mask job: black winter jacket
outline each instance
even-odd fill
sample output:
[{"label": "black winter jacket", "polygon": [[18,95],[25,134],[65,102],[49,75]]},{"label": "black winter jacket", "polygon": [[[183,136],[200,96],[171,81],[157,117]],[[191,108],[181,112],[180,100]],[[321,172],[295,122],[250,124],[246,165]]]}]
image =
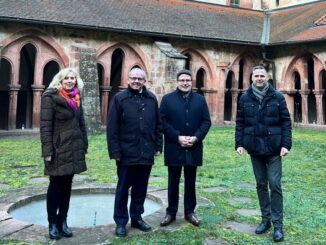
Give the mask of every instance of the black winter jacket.
[{"label": "black winter jacket", "polygon": [[247,92],[242,95],[240,99],[237,111],[235,139],[235,150],[239,147],[244,147],[250,155],[279,155],[282,147],[284,147],[290,150],[292,145],[291,124],[291,120],[284,96],[270,85],[268,90],[261,104],[259,102],[253,93],[251,86]]},{"label": "black winter jacket", "polygon": [[40,122],[40,133],[42,148],[42,157],[52,156],[51,162],[44,161],[45,165],[44,174],[52,176],[58,176],[76,174],[86,170],[85,154],[88,148],[88,141],[82,106],[81,105],[75,113],[63,97],[57,94],[56,89],[49,88],[42,94]]},{"label": "black winter jacket", "polygon": [[108,115],[107,134],[107,140],[109,155],[111,159],[121,159],[116,163],[122,166],[131,165],[150,165],[154,164],[154,154],[158,151],[162,152],[162,128],[158,108],[158,103],[155,95],[143,87],[143,92],[139,93],[129,88],[116,94],[110,107]]},{"label": "black winter jacket", "polygon": [[[165,95],[162,99],[160,110],[164,134],[164,157],[166,166],[201,166],[203,162],[203,141],[208,132],[211,125],[211,120],[207,104],[204,97],[198,93],[190,92],[189,97],[187,102],[182,96],[182,92],[177,89],[175,91]],[[192,147],[188,148],[182,147],[178,141],[179,135],[184,136],[197,136],[197,142]]]}]

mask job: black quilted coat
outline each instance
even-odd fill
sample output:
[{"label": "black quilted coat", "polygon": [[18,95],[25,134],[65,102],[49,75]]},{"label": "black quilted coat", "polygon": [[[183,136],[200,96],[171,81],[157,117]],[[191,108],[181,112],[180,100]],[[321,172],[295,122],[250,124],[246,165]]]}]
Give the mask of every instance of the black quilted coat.
[{"label": "black quilted coat", "polygon": [[63,97],[57,94],[56,90],[51,88],[46,90],[42,96],[40,122],[40,132],[42,147],[42,157],[52,156],[52,160],[50,162],[44,161],[45,165],[44,174],[52,176],[58,176],[76,174],[86,170],[85,153],[87,152],[88,144],[87,135],[82,107],[81,105],[75,113]]},{"label": "black quilted coat", "polygon": [[237,111],[235,141],[235,150],[239,147],[244,147],[250,155],[279,155],[282,147],[284,147],[290,150],[292,145],[291,120],[284,96],[279,92],[275,90],[272,86],[270,86],[261,104],[252,92],[252,88],[250,87],[247,92],[242,95],[240,99]]}]

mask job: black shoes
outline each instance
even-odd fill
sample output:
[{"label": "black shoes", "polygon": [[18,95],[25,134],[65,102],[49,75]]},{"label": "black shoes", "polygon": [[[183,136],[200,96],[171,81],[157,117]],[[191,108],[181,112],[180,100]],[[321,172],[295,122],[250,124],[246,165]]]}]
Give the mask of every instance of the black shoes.
[{"label": "black shoes", "polygon": [[262,221],[256,229],[255,232],[257,234],[262,234],[267,232],[271,227],[271,222],[269,221]]},{"label": "black shoes", "polygon": [[147,224],[147,223],[142,220],[137,220],[135,221],[131,221],[131,227],[136,228],[142,231],[146,232],[151,230],[151,226]]},{"label": "black shoes", "polygon": [[190,214],[189,214],[185,216],[185,220],[189,222],[190,223],[195,226],[199,226],[200,222],[199,219],[195,216],[196,215],[192,213]]},{"label": "black shoes", "polygon": [[276,227],[275,229],[274,227],[274,231],[273,238],[274,242],[280,242],[284,240],[284,236],[283,229],[280,227]]},{"label": "black shoes", "polygon": [[174,215],[166,214],[166,215],[160,223],[160,227],[161,225],[162,227],[170,225],[174,220],[175,222],[176,216]]},{"label": "black shoes", "polygon": [[49,235],[50,239],[54,239],[56,240],[60,239],[59,231],[57,225],[52,223],[50,223],[49,226]]},{"label": "black shoes", "polygon": [[125,226],[117,226],[115,230],[116,235],[119,237],[126,237],[127,234]]},{"label": "black shoes", "polygon": [[61,236],[66,237],[72,237],[73,235],[73,234],[71,230],[68,226],[66,220],[63,221],[63,222],[58,225],[58,229]]}]

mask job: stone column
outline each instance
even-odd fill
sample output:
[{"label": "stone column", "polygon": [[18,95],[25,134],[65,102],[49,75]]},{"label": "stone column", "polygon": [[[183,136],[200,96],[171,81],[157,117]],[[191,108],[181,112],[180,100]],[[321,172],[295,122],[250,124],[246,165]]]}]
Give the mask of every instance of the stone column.
[{"label": "stone column", "polygon": [[17,105],[18,93],[20,89],[21,85],[16,84],[14,85],[9,85],[10,94],[9,97],[9,104],[8,123],[8,129],[11,130],[16,129],[16,119]]},{"label": "stone column", "polygon": [[217,90],[213,89],[202,88],[203,93],[207,103],[209,109],[210,115],[212,122],[212,124],[216,124],[217,118],[216,110],[213,109],[216,108],[217,102]]},{"label": "stone column", "polygon": [[41,97],[45,87],[44,85],[31,85],[33,92],[33,107],[32,124],[32,128],[34,129],[38,129],[40,126],[40,119],[41,101]]},{"label": "stone column", "polygon": [[302,102],[302,123],[304,124],[308,124],[308,98],[309,90],[301,90],[299,93],[301,94]]},{"label": "stone column", "polygon": [[100,101],[98,75],[97,67],[96,50],[85,45],[81,44],[72,46],[72,51],[73,61],[74,65],[79,68],[80,75],[84,82],[84,88],[82,92],[82,103],[84,111],[84,115],[88,132],[99,132],[101,129],[101,122]]},{"label": "stone column", "polygon": [[317,124],[323,125],[325,124],[323,114],[323,96],[324,90],[320,90],[316,91],[313,91],[313,94],[314,92],[316,98],[317,114]]},{"label": "stone column", "polygon": [[237,107],[238,98],[240,91],[239,89],[231,89],[232,101],[231,117],[231,121],[235,122],[236,119]]},{"label": "stone column", "polygon": [[107,118],[108,108],[109,94],[112,89],[112,86],[102,85],[104,86],[100,86],[101,98],[101,118],[102,128],[105,128],[107,123]]}]

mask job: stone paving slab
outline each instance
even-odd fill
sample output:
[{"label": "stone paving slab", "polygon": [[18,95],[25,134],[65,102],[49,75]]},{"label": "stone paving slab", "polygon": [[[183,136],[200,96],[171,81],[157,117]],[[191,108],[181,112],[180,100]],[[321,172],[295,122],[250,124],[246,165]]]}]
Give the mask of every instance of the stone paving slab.
[{"label": "stone paving slab", "polygon": [[218,239],[206,239],[203,243],[203,245],[230,245],[230,244],[222,240]]},{"label": "stone paving slab", "polygon": [[228,188],[226,187],[221,186],[217,186],[215,187],[203,188],[202,190],[203,192],[212,193],[217,193],[224,192],[228,191]]},{"label": "stone paving slab", "polygon": [[5,211],[0,211],[0,222],[11,218],[11,216]]},{"label": "stone paving slab", "polygon": [[0,222],[0,238],[2,238],[16,232],[32,225],[25,222],[12,219],[8,219]]},{"label": "stone paving slab", "polygon": [[238,209],[235,211],[241,215],[249,217],[252,216],[260,216],[261,214],[262,213],[258,210],[254,209]]},{"label": "stone paving slab", "polygon": [[0,183],[0,189],[5,189],[10,187],[10,185],[6,184]]},{"label": "stone paving slab", "polygon": [[237,222],[233,221],[229,221],[225,223],[224,222],[224,227],[230,228],[231,229],[235,231],[241,232],[252,235],[255,235],[255,232],[256,226],[254,225],[242,223]]},{"label": "stone paving slab", "polygon": [[234,205],[246,203],[250,203],[252,200],[251,198],[245,197],[231,197],[233,198],[229,198],[228,200],[230,204]]},{"label": "stone paving slab", "polygon": [[256,185],[253,183],[246,182],[242,182],[243,183],[239,183],[237,186],[238,188],[243,189],[250,189],[254,190],[256,189]]}]

